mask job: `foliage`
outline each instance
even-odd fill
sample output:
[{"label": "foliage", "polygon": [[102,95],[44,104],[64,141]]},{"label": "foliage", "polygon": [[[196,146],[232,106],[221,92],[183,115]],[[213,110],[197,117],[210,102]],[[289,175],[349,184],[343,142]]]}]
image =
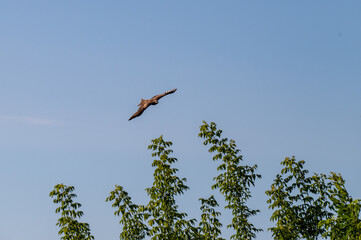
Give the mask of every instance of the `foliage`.
[{"label": "foliage", "polygon": [[176,196],[184,193],[188,188],[185,184],[186,178],[180,179],[176,174],[179,170],[170,166],[178,160],[168,155],[173,152],[171,149],[166,149],[173,143],[164,141],[162,136],[151,141],[153,143],[147,147],[153,151],[152,156],[161,158],[154,160],[152,166],[155,167],[154,175],[154,181],[152,187],[146,189],[147,194],[150,196],[150,200],[145,209],[149,214],[147,216],[148,222],[151,227],[150,234],[153,238],[158,240],[169,239],[183,239],[191,237],[192,233],[192,227],[195,221],[194,218],[188,221],[184,219],[188,214],[178,212],[178,207],[175,200]]},{"label": "foliage", "polygon": [[198,136],[205,139],[203,144],[206,145],[210,144],[209,152],[216,152],[213,158],[214,161],[221,159],[222,163],[218,166],[217,170],[221,172],[218,176],[214,178],[216,183],[212,186],[212,189],[219,189],[224,196],[227,203],[225,208],[233,210],[232,211],[233,216],[232,223],[226,227],[236,229],[236,234],[232,235],[230,239],[251,239],[256,237],[256,233],[263,230],[257,228],[251,223],[249,222],[249,218],[257,214],[260,210],[251,210],[246,204],[251,195],[250,187],[255,185],[255,181],[257,178],[261,178],[261,175],[255,173],[258,165],[251,166],[245,165],[241,165],[242,157],[239,153],[241,151],[235,147],[237,147],[234,140],[227,141],[229,140],[226,138],[221,138],[222,130],[218,130],[215,123],[209,124],[203,120],[203,124],[200,128],[200,132]]},{"label": "foliage", "polygon": [[140,210],[139,206],[131,202],[131,197],[129,197],[127,192],[123,190],[123,187],[116,185],[115,190],[110,192],[110,196],[105,200],[110,202],[113,201],[112,207],[117,208],[113,215],[121,216],[120,224],[124,225],[123,226],[123,230],[120,235],[120,239],[130,239],[139,240],[144,238],[149,235],[149,230],[146,224],[144,224],[144,214]]},{"label": "foliage", "polygon": [[313,176],[307,176],[308,170],[303,169],[305,161],[297,161],[293,158],[286,158],[281,164],[285,167],[281,170],[281,174],[277,174],[276,178],[270,189],[266,193],[270,198],[267,202],[270,209],[278,209],[271,215],[271,221],[276,221],[276,226],[269,229],[275,239],[285,240],[300,239],[316,239],[326,230],[319,228],[318,224],[320,220],[328,218],[332,215],[328,210],[329,202],[327,198],[327,191],[330,187],[330,183],[326,182],[326,176],[314,174]]},{"label": "foliage", "polygon": [[164,141],[162,136],[152,141],[152,144],[147,148],[153,150],[152,156],[160,158],[153,161],[152,166],[155,167],[154,175],[154,181],[152,186],[145,190],[150,198],[149,202],[146,206],[141,205],[139,206],[132,203],[130,198],[121,186],[116,186],[116,190],[111,192],[106,201],[114,201],[112,206],[118,208],[115,215],[123,215],[120,222],[124,227],[119,239],[143,239],[148,236],[155,240],[159,240],[168,239],[172,240],[181,239],[191,239],[197,236],[197,228],[194,227],[195,219],[185,220],[187,213],[180,213],[176,204],[175,197],[184,193],[189,188],[185,185],[186,179],[184,178],[180,179],[176,174],[179,170],[170,166],[178,160],[169,156],[173,151],[167,148],[173,143]]},{"label": "foliage", "polygon": [[218,204],[213,195],[207,199],[200,198],[199,200],[200,200],[202,205],[200,209],[202,210],[201,220],[199,224],[199,228],[200,232],[199,237],[196,239],[205,240],[224,240],[223,238],[219,237],[221,234],[221,230],[219,229],[223,226],[222,225],[217,218],[222,213],[214,211],[214,207],[218,207]]},{"label": "foliage", "polygon": [[[283,168],[266,193],[269,197],[267,201],[270,209],[274,210],[270,220],[276,223],[274,227],[269,228],[274,239],[281,240],[316,239],[320,237],[329,238],[333,240],[361,240],[361,200],[353,199],[346,190],[345,182],[340,174],[333,173],[329,176],[322,174],[309,175],[309,171],[304,168],[305,161],[298,161],[293,157],[280,162]],[[195,219],[186,220],[187,214],[179,211],[175,198],[187,191],[186,178],[179,178],[177,174],[179,170],[172,165],[178,162],[176,158],[170,156],[173,151],[169,148],[173,143],[165,141],[161,136],[152,141],[148,148],[153,151],[152,156],[156,158],[152,164],[154,168],[153,183],[146,191],[150,201],[145,205],[138,205],[133,203],[131,198],[122,186],[116,185],[114,189],[106,199],[115,209],[114,215],[119,216],[122,229],[120,236],[120,240],[140,240],[145,238],[155,240],[224,240],[221,236],[222,223],[217,218],[222,214],[214,209],[219,206],[213,195],[208,198],[200,198],[201,206],[201,217],[197,227]],[[213,161],[221,160],[218,167],[219,175],[215,177],[212,189],[218,189],[224,197],[226,204],[225,208],[231,210],[233,217],[231,223],[226,226],[235,230],[235,234],[230,239],[250,240],[255,238],[257,233],[263,230],[256,227],[248,220],[260,211],[251,209],[246,205],[251,197],[251,188],[262,175],[256,174],[257,166],[241,165],[242,158],[234,140],[229,140],[221,137],[222,131],[218,129],[215,123],[203,122],[198,136],[204,139],[203,145],[210,145],[209,152],[214,153]],[[56,225],[60,227],[59,234],[62,240],[89,240],[94,239],[90,232],[89,224],[77,222],[83,216],[83,212],[77,209],[82,205],[72,200],[77,196],[73,192],[75,187],[58,184],[50,194],[54,203],[62,205],[57,208],[55,212],[62,213]]]},{"label": "foliage", "polygon": [[62,184],[59,184],[54,187],[54,190],[49,193],[50,197],[55,198],[53,202],[57,204],[62,204],[54,211],[57,213],[61,212],[61,216],[58,221],[56,225],[61,228],[58,234],[63,236],[60,238],[63,240],[89,240],[94,239],[90,232],[89,224],[85,223],[78,222],[77,218],[78,219],[83,216],[83,212],[76,209],[80,208],[81,204],[73,201],[73,198],[77,197],[77,195],[73,193],[75,187],[71,186],[67,186]]},{"label": "foliage", "polygon": [[320,226],[326,227],[327,231],[322,235],[325,237],[329,237],[333,240],[339,240],[343,239],[348,240],[350,239],[355,240],[361,240],[361,219],[359,218],[361,209],[361,200],[357,199],[354,200],[348,193],[345,186],[345,182],[341,175],[332,172],[328,178],[332,183],[332,188],[328,189],[330,199],[332,203],[331,208],[335,213],[332,217],[326,220],[321,221]]}]

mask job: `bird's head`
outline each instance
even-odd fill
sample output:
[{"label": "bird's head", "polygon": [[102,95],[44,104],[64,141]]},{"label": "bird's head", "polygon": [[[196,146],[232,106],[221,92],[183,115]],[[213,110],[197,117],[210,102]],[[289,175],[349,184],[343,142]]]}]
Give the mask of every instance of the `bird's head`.
[{"label": "bird's head", "polygon": [[153,105],[154,105],[158,104],[158,100],[154,99],[153,99],[151,103]]}]

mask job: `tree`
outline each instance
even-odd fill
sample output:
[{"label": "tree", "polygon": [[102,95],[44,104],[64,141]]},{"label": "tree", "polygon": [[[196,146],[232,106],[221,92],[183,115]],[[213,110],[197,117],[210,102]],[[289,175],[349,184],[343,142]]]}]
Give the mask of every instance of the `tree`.
[{"label": "tree", "polygon": [[216,183],[212,186],[212,189],[219,189],[224,196],[227,203],[226,208],[232,210],[233,218],[231,224],[227,225],[228,228],[232,228],[237,232],[231,236],[231,239],[251,239],[256,237],[256,233],[263,230],[257,228],[251,223],[249,222],[249,218],[257,214],[260,210],[252,210],[246,205],[251,195],[250,186],[255,186],[255,180],[262,177],[260,175],[255,173],[258,165],[251,166],[245,165],[241,165],[242,157],[240,154],[240,150],[236,148],[235,141],[231,139],[229,142],[227,138],[221,138],[222,130],[217,129],[216,125],[213,121],[209,124],[203,120],[203,124],[200,128],[200,132],[198,136],[206,140],[202,143],[205,145],[211,145],[208,152],[216,152],[213,158],[214,161],[221,159],[222,163],[218,166],[217,170],[221,172],[218,176],[214,178]]},{"label": "tree", "polygon": [[327,231],[322,235],[325,237],[330,237],[331,240],[342,240],[340,239],[349,240],[361,240],[361,221],[360,217],[361,205],[361,200],[352,198],[347,191],[345,185],[345,181],[340,174],[337,174],[331,171],[331,175],[327,178],[332,182],[332,188],[328,189],[329,198],[333,204],[330,207],[334,213],[332,217],[325,220],[320,221],[319,225],[326,228]]},{"label": "tree", "polygon": [[[197,228],[195,219],[186,220],[187,214],[178,211],[178,205],[176,205],[175,197],[183,194],[189,188],[185,184],[187,178],[180,178],[176,175],[179,170],[171,166],[178,160],[169,156],[173,151],[169,148],[173,143],[164,141],[163,136],[152,140],[152,144],[147,147],[153,151],[152,156],[160,158],[154,160],[152,165],[155,169],[153,185],[145,190],[150,198],[148,205],[137,205],[132,203],[131,199],[121,186],[117,186],[106,200],[114,203],[111,205],[117,209],[114,214],[121,216],[120,223],[124,226],[119,239],[143,239],[147,236],[154,240],[173,239],[188,239],[221,240],[221,223],[218,219],[220,213],[213,209],[219,205],[213,195],[206,199],[200,197],[202,216]],[[251,196],[250,187],[255,185],[255,179],[262,177],[255,173],[257,165],[251,166],[241,165],[242,157],[236,147],[234,140],[220,139],[222,131],[217,129],[215,122],[208,125],[205,121],[200,128],[199,137],[205,138],[204,145],[211,144],[210,152],[218,152],[212,160],[223,159],[218,169],[221,173],[214,178],[215,182],[211,189],[219,189],[224,196],[227,203],[226,208],[231,210],[234,217],[227,227],[235,229],[236,233],[230,238],[235,239],[251,239],[256,237],[256,232],[262,231],[249,222],[249,218],[254,215],[260,210],[252,210],[246,205],[247,201]]]},{"label": "tree", "polygon": [[271,217],[271,221],[276,222],[276,226],[269,229],[275,239],[284,240],[309,239],[307,240],[316,239],[325,232],[325,228],[320,228],[318,224],[321,220],[329,218],[331,214],[328,209],[329,203],[327,196],[327,190],[331,187],[330,183],[326,181],[326,176],[314,174],[313,176],[307,176],[309,171],[304,169],[304,161],[298,161],[293,157],[287,158],[280,165],[286,166],[281,170],[281,174],[277,174],[276,178],[270,189],[265,193],[271,198],[267,201],[270,209],[276,209]]},{"label": "tree", "polygon": [[[293,157],[280,162],[283,168],[276,177],[270,188],[266,193],[270,197],[267,201],[270,209],[274,210],[270,220],[276,224],[270,228],[273,238],[279,240],[296,240],[301,239],[314,240],[322,237],[334,240],[361,240],[361,200],[352,198],[346,190],[345,182],[340,174],[333,173],[329,176],[322,174],[316,174],[310,175],[308,170],[304,169],[305,161],[298,161]],[[122,186],[116,185],[105,201],[110,202],[115,209],[114,215],[119,216],[122,229],[120,236],[120,240],[140,240],[145,238],[155,240],[224,240],[221,236],[222,223],[218,219],[221,214],[217,209],[218,203],[213,195],[207,198],[199,198],[201,215],[197,225],[197,219],[187,219],[187,214],[180,211],[175,199],[189,189],[186,183],[187,179],[178,177],[178,169],[173,166],[178,160],[172,156],[172,142],[166,141],[161,136],[151,141],[148,147],[152,152],[154,172],[152,185],[145,189],[149,199],[148,203],[144,205],[136,205]],[[204,139],[203,144],[211,146],[208,151],[214,154],[212,160],[221,162],[217,168],[219,174],[213,178],[214,182],[212,189],[220,191],[224,198],[226,204],[225,208],[231,210],[233,216],[227,227],[236,231],[230,239],[250,240],[255,238],[257,233],[263,230],[255,227],[249,220],[260,211],[248,207],[247,204],[252,196],[251,188],[255,186],[256,179],[260,179],[261,175],[256,173],[257,165],[250,166],[242,164],[242,156],[234,141],[222,137],[222,130],[217,129],[217,124],[204,122],[200,127],[199,137]],[[75,187],[58,184],[50,194],[54,203],[62,205],[54,211],[62,214],[57,223],[60,228],[59,234],[62,240],[89,240],[94,239],[90,232],[89,224],[77,222],[83,216],[83,212],[78,210],[81,205],[73,200],[76,196],[73,192]]]},{"label": "tree", "polygon": [[78,196],[72,192],[76,189],[72,186],[67,186],[63,184],[59,184],[54,187],[54,190],[49,193],[50,197],[55,198],[53,201],[56,204],[62,204],[54,211],[57,213],[61,212],[61,216],[58,220],[56,225],[60,227],[59,235],[64,235],[60,238],[63,240],[89,240],[94,239],[90,232],[89,224],[85,223],[78,222],[78,220],[83,216],[83,212],[76,210],[81,207],[81,204],[73,201],[73,197],[74,198]]},{"label": "tree", "polygon": [[114,215],[121,215],[121,219],[120,223],[124,226],[119,238],[126,240],[138,239],[143,239],[148,236],[155,240],[192,239],[198,235],[198,229],[194,227],[195,219],[185,220],[187,214],[179,212],[176,204],[175,197],[184,193],[188,188],[185,184],[186,178],[180,178],[175,174],[179,171],[171,165],[178,160],[169,156],[173,151],[167,148],[173,144],[170,142],[164,141],[162,135],[159,138],[152,140],[152,144],[147,147],[153,151],[152,156],[160,158],[153,161],[152,166],[155,167],[153,185],[145,190],[150,198],[148,205],[136,205],[131,202],[131,199],[121,186],[116,186],[115,191],[112,191],[106,201],[114,201],[112,206],[117,208]]},{"label": "tree", "polygon": [[112,207],[117,208],[117,209],[113,214],[117,216],[121,216],[121,219],[119,223],[123,225],[123,230],[120,235],[120,239],[131,239],[138,240],[143,239],[147,236],[149,236],[149,229],[145,223],[144,225],[144,215],[138,205],[132,203],[131,199],[126,191],[124,191],[122,186],[115,185],[115,190],[110,192],[110,196],[105,201],[113,202]]},{"label": "tree", "polygon": [[221,215],[221,213],[216,211],[213,207],[218,207],[218,204],[213,195],[207,199],[202,198],[198,199],[200,200],[202,205],[200,209],[202,210],[201,220],[199,224],[199,229],[200,233],[197,239],[202,240],[224,240],[223,238],[219,237],[221,234],[221,230],[219,229],[223,226],[222,225],[217,218],[217,217]]}]

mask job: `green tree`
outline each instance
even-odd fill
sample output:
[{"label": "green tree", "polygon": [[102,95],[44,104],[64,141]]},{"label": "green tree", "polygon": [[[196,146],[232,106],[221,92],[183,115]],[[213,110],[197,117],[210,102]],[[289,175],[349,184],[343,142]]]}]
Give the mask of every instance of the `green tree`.
[{"label": "green tree", "polygon": [[64,235],[60,238],[63,240],[89,240],[94,239],[90,232],[89,224],[85,223],[78,222],[78,220],[83,216],[83,212],[76,209],[81,208],[81,204],[73,201],[73,198],[77,197],[77,195],[73,193],[75,187],[71,186],[67,186],[63,184],[59,184],[54,187],[54,190],[49,193],[50,197],[54,198],[53,203],[62,205],[55,209],[56,214],[57,213],[61,212],[61,216],[58,220],[56,225],[60,227],[59,235]]},{"label": "green tree", "polygon": [[325,232],[324,228],[318,226],[319,221],[326,219],[332,215],[328,210],[329,204],[327,192],[331,185],[326,179],[326,175],[319,175],[307,176],[308,170],[303,169],[305,161],[298,161],[294,157],[287,158],[280,164],[285,167],[281,170],[281,174],[277,174],[276,178],[270,189],[265,193],[270,197],[268,201],[270,209],[276,209],[271,217],[271,221],[276,222],[276,226],[269,229],[275,239],[284,240],[307,239],[317,239],[321,234]]},{"label": "green tree", "polygon": [[334,213],[332,217],[326,220],[322,220],[319,225],[326,228],[328,230],[322,235],[325,237],[330,237],[331,240],[361,240],[361,221],[360,217],[361,205],[361,200],[352,198],[347,191],[345,185],[345,181],[340,174],[338,174],[331,172],[331,174],[328,178],[332,183],[332,187],[328,191],[330,199],[332,203],[331,208]]},{"label": "green tree", "polygon": [[232,228],[237,232],[231,236],[231,239],[251,239],[256,237],[256,233],[262,230],[255,227],[248,219],[256,214],[260,211],[251,209],[247,206],[247,202],[251,197],[250,187],[255,185],[255,180],[262,177],[260,175],[255,173],[258,165],[251,166],[245,165],[241,165],[242,157],[240,154],[240,150],[235,147],[237,147],[234,140],[229,140],[226,138],[221,138],[222,130],[219,130],[214,122],[208,123],[203,120],[203,125],[200,126],[200,132],[198,136],[205,139],[203,145],[211,145],[208,152],[216,152],[213,158],[214,161],[221,159],[222,163],[218,166],[217,170],[221,172],[218,176],[214,178],[215,182],[211,189],[219,189],[224,196],[227,203],[226,208],[232,210],[233,218],[231,223],[226,228]]},{"label": "green tree", "polygon": [[138,240],[143,239],[147,236],[149,236],[149,229],[144,222],[144,215],[145,215],[138,205],[132,203],[131,198],[129,197],[127,192],[123,190],[123,187],[116,185],[115,190],[110,192],[110,196],[105,201],[113,202],[112,207],[117,208],[113,215],[121,216],[120,224],[124,225],[123,226],[123,230],[120,235],[120,239],[131,239]]},{"label": "green tree", "polygon": [[150,198],[148,205],[136,205],[132,203],[130,198],[121,186],[116,186],[115,191],[112,191],[106,201],[114,201],[112,206],[117,208],[115,214],[122,216],[120,223],[124,226],[119,239],[143,239],[148,236],[155,240],[161,240],[194,239],[198,234],[198,230],[194,225],[196,219],[186,220],[187,213],[178,212],[178,205],[176,204],[175,197],[184,193],[188,188],[185,184],[186,178],[179,178],[176,174],[179,170],[171,166],[178,160],[169,156],[173,151],[167,148],[173,144],[170,142],[164,141],[162,136],[151,141],[153,143],[147,147],[153,151],[152,156],[160,158],[154,160],[152,165],[155,169],[154,174],[154,181],[152,186],[145,190]]},{"label": "green tree", "polygon": [[[361,200],[353,199],[346,190],[345,182],[340,174],[333,173],[329,176],[322,174],[309,175],[309,171],[304,168],[305,161],[298,161],[293,157],[280,162],[283,167],[267,192],[269,208],[274,210],[270,220],[276,223],[270,230],[275,240],[295,240],[302,239],[313,240],[323,237],[333,240],[361,240]],[[187,220],[187,214],[179,211],[175,198],[185,193],[188,188],[185,178],[179,178],[177,174],[179,170],[172,165],[178,162],[176,158],[170,156],[173,152],[169,147],[173,144],[164,140],[162,136],[153,140],[148,149],[152,150],[154,173],[153,185],[145,189],[150,201],[145,205],[138,205],[133,203],[131,198],[122,186],[116,185],[114,189],[106,199],[115,209],[114,215],[119,216],[122,229],[120,236],[120,240],[138,240],[148,238],[155,240],[224,240],[221,236],[222,223],[217,218],[222,214],[215,209],[219,206],[213,195],[208,198],[200,198],[201,206],[201,216],[197,227],[195,218]],[[251,188],[262,175],[256,174],[257,166],[242,165],[242,158],[234,140],[229,140],[221,137],[223,131],[218,129],[215,123],[203,122],[198,136],[204,139],[203,145],[210,145],[209,152],[214,153],[213,161],[221,160],[217,169],[219,173],[214,179],[213,189],[218,189],[223,196],[226,204],[225,208],[231,210],[233,217],[227,227],[236,230],[230,238],[239,240],[254,239],[260,230],[248,220],[260,211],[251,209],[246,205],[251,197]],[[62,214],[57,223],[60,228],[59,234],[62,240],[90,240],[95,238],[90,234],[89,224],[77,222],[83,216],[83,212],[78,210],[81,205],[73,200],[76,196],[73,192],[75,187],[58,184],[50,194],[55,204],[61,204],[54,212]]]},{"label": "green tree", "polygon": [[194,219],[188,220],[190,221],[185,220],[187,213],[180,213],[176,204],[175,197],[182,194],[189,189],[185,184],[187,178],[179,178],[176,174],[179,170],[170,166],[177,161],[177,159],[168,155],[174,151],[168,148],[173,144],[170,142],[164,141],[162,136],[151,141],[153,143],[147,147],[153,151],[152,157],[160,157],[154,160],[152,166],[155,167],[154,175],[154,181],[152,187],[145,189],[150,198],[149,202],[144,209],[149,213],[146,218],[151,228],[150,234],[153,238],[158,240],[169,239],[183,239],[190,238],[193,232]]},{"label": "green tree", "polygon": [[221,213],[216,211],[214,208],[219,206],[216,200],[213,195],[207,199],[200,198],[199,200],[200,200],[202,205],[200,209],[202,210],[201,220],[199,224],[199,229],[200,233],[197,239],[202,240],[225,240],[219,236],[222,234],[220,229],[222,225],[217,218],[217,217],[221,215]]}]

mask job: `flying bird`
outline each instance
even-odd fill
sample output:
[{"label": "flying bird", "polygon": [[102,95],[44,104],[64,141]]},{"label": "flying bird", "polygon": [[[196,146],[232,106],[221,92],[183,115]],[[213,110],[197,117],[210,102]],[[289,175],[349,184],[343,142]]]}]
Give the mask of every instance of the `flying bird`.
[{"label": "flying bird", "polygon": [[155,96],[150,99],[146,100],[147,99],[141,99],[141,101],[139,105],[137,106],[140,106],[137,112],[132,115],[129,119],[129,121],[133,119],[134,118],[139,117],[150,105],[154,105],[158,104],[158,100],[163,97],[169,94],[175,93],[174,92],[178,89],[174,89],[172,90],[164,92],[166,93],[160,94]]}]

